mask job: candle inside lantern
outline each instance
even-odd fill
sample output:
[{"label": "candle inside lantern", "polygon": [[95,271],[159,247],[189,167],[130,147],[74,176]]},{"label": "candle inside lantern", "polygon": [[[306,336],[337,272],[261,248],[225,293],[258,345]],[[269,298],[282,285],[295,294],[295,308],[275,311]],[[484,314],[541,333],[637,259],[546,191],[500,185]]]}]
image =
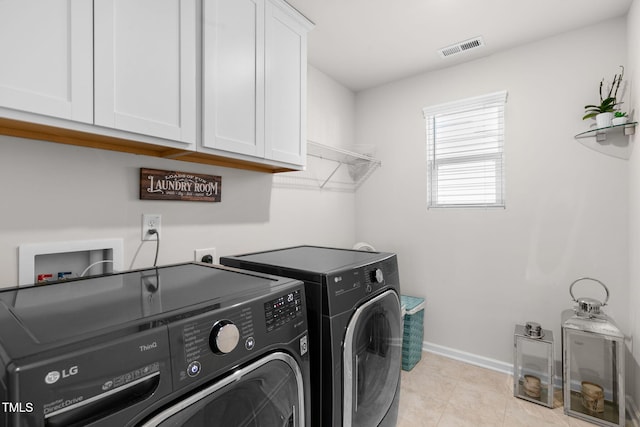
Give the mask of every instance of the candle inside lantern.
[{"label": "candle inside lantern", "polygon": [[582,403],[583,407],[592,412],[599,413],[604,413],[604,392],[603,388],[599,385],[588,381],[582,381]]},{"label": "candle inside lantern", "polygon": [[528,396],[536,398],[541,398],[541,381],[538,377],[531,375],[524,375],[523,386],[524,391]]}]

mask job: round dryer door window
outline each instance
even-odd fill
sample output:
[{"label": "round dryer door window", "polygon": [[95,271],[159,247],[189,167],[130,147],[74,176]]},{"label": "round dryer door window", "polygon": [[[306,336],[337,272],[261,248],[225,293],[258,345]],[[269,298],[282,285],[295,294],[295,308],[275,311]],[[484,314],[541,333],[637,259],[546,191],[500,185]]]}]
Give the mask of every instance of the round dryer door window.
[{"label": "round dryer door window", "polygon": [[361,427],[378,426],[394,403],[400,378],[402,343],[401,316],[399,299],[395,292],[387,291],[358,308],[354,314],[348,326],[344,346],[344,412],[343,416],[344,426]]},{"label": "round dryer door window", "polygon": [[189,427],[220,426],[273,427],[304,426],[304,388],[301,371],[293,358],[285,353],[275,353],[261,359],[202,390],[187,396],[161,412],[147,422],[141,427],[163,427],[174,426]]}]

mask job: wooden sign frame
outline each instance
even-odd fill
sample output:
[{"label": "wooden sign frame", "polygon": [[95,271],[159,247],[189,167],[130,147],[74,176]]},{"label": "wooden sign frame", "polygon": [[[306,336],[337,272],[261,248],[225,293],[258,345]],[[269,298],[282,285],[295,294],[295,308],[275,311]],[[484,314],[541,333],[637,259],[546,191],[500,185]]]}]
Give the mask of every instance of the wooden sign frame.
[{"label": "wooden sign frame", "polygon": [[209,175],[175,171],[170,171],[144,168],[140,168],[140,200],[168,200],[189,201],[212,202],[221,202],[221,176]]}]

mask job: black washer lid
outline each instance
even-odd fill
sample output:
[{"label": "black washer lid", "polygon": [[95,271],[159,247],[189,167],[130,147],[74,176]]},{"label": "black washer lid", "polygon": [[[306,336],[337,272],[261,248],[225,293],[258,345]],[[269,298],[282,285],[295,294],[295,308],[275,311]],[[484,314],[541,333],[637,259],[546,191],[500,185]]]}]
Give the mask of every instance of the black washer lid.
[{"label": "black washer lid", "polygon": [[311,246],[299,246],[255,253],[230,257],[241,261],[275,266],[287,269],[305,271],[323,274],[364,265],[385,259],[392,255],[388,253],[360,251],[356,250],[334,248]]},{"label": "black washer lid", "polygon": [[133,271],[0,291],[0,342],[10,353],[12,348],[50,347],[82,337],[86,338],[131,327],[167,321],[174,317],[204,310],[209,310],[233,305],[254,297],[268,294],[291,280],[250,273],[243,273],[224,268],[192,263],[188,263],[150,269]]}]

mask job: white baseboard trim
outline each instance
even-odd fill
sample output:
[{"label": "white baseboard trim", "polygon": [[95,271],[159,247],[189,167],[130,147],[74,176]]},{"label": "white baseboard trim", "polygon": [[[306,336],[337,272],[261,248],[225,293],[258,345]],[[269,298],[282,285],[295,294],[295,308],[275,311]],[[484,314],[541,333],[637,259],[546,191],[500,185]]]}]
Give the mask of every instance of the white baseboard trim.
[{"label": "white baseboard trim", "polygon": [[424,341],[422,348],[425,351],[436,354],[456,360],[473,365],[489,369],[511,375],[513,374],[513,366],[514,365],[497,360],[454,349],[436,344]]},{"label": "white baseboard trim", "polygon": [[640,427],[640,411],[639,409],[631,397],[632,396],[626,395],[626,410],[627,414],[630,418],[633,427]]},{"label": "white baseboard trim", "polygon": [[[429,342],[423,341],[422,349],[425,351],[469,364],[485,368],[513,376],[513,365],[497,360],[454,349]],[[630,395],[626,395],[626,411],[631,420],[633,427],[640,427],[640,411]],[[556,386],[562,388],[561,378],[557,377],[555,379]]]}]

